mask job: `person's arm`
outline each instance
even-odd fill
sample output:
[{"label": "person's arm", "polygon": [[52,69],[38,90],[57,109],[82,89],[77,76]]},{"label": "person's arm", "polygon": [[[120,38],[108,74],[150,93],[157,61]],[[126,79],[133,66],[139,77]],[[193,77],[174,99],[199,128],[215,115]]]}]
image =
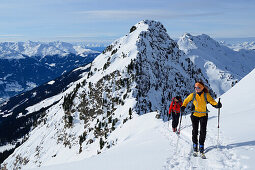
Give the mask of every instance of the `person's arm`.
[{"label": "person's arm", "polygon": [[169,114],[170,116],[173,106],[173,99],[172,101],[169,108]]},{"label": "person's arm", "polygon": [[192,93],[183,101],[182,106],[183,108],[183,106],[186,107],[189,102],[193,99],[193,93]]},{"label": "person's arm", "polygon": [[191,93],[183,102],[181,108],[181,112],[185,112],[184,111],[187,105],[193,98],[193,93]]},{"label": "person's arm", "polygon": [[207,95],[207,100],[213,107],[217,108],[221,108],[222,106],[222,104],[220,102],[218,103],[213,99],[209,93]]}]

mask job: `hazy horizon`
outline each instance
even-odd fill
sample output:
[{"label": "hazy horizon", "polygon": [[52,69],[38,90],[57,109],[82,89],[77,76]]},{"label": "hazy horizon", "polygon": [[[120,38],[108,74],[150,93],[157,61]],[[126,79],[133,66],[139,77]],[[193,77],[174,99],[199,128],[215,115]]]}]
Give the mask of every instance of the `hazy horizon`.
[{"label": "hazy horizon", "polygon": [[[87,45],[93,47],[105,47],[112,43],[115,40],[121,37],[121,36],[114,39],[112,41],[108,40],[110,41],[65,41],[57,40],[47,41],[33,40],[15,41],[1,41],[0,39],[0,43],[11,42],[30,42],[28,41],[35,42],[47,43],[54,42],[65,42],[73,44],[80,44]],[[217,41],[224,41],[228,43],[234,43],[251,42],[255,42],[255,37],[235,37],[229,38],[231,37],[224,38],[226,37],[221,37],[217,38],[211,37]],[[172,39],[177,40],[179,39],[175,37],[171,37]]]},{"label": "hazy horizon", "polygon": [[255,1],[249,0],[244,1],[236,0],[227,0],[223,1],[217,0],[213,1],[205,0],[184,0],[180,1],[168,0],[142,0],[138,1],[132,0],[108,0],[110,1],[96,0],[92,1],[86,0],[25,0],[21,1],[17,0],[0,1],[0,42],[11,41],[56,41],[56,40],[68,42],[110,42],[127,34],[132,26],[141,21],[147,19],[159,21],[165,26],[170,37],[177,38],[187,32],[193,35],[206,34],[216,39],[223,37],[229,38],[238,37],[255,37],[254,29],[255,25],[254,19],[255,15],[254,6],[255,8]]}]

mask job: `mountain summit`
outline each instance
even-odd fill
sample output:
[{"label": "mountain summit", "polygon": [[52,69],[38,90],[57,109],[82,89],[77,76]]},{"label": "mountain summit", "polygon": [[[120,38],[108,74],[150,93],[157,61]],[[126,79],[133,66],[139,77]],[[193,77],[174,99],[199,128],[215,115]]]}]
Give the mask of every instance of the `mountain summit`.
[{"label": "mountain summit", "polygon": [[72,83],[61,93],[55,96],[40,102],[27,108],[27,115],[46,107],[45,105],[49,106],[35,123],[33,128],[26,137],[26,141],[11,155],[4,161],[3,165],[9,169],[25,168],[29,168],[54,164],[86,158],[99,154],[118,144],[119,136],[113,133],[116,129],[120,129],[126,122],[133,118],[146,113],[158,110],[162,119],[167,116],[169,104],[173,96],[178,95],[185,96],[193,91],[194,84],[196,79],[203,80],[209,88],[209,85],[201,70],[196,67],[184,54],[178,47],[177,43],[169,37],[163,25],[156,21],[146,20],[138,23],[132,27],[127,35],[115,41],[110,45],[90,64],[85,68],[90,70],[83,74],[82,78]]},{"label": "mountain summit", "polygon": [[221,95],[232,87],[241,79],[245,76],[251,71],[252,71],[254,67],[255,59],[254,55],[255,55],[254,51],[250,50],[251,51],[245,50],[235,51],[225,46],[220,44],[209,36],[205,34],[194,36],[188,33],[186,33],[178,40],[178,44],[180,49],[186,54],[186,57],[190,59],[196,66],[200,68],[203,73],[209,81],[209,83],[214,91],[215,91],[217,95]]}]

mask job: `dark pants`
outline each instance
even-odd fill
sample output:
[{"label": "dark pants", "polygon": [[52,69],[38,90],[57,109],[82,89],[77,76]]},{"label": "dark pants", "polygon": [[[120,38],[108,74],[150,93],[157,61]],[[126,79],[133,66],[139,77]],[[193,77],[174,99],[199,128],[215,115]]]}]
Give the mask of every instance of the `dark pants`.
[{"label": "dark pants", "polygon": [[172,128],[176,128],[178,125],[179,121],[180,113],[171,112],[173,113],[171,113],[172,115]]},{"label": "dark pants", "polygon": [[206,136],[206,130],[208,118],[208,116],[201,117],[197,117],[192,114],[191,116],[192,126],[193,127],[192,132],[192,139],[193,143],[198,144],[198,140],[197,135],[198,137],[198,132],[199,122],[200,124],[200,130],[199,143],[200,145],[204,145],[205,140]]}]

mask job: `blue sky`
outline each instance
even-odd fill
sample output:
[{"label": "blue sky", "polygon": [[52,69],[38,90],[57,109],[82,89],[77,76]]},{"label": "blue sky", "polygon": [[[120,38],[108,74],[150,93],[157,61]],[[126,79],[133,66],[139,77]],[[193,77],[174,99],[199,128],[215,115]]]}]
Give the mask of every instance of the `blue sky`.
[{"label": "blue sky", "polygon": [[58,40],[72,42],[110,42],[128,33],[131,26],[144,19],[153,19],[161,22],[166,28],[170,37],[177,38],[188,32],[194,35],[205,33],[214,38],[231,37],[255,37],[255,11],[255,0],[153,0],[0,0],[0,41],[25,41],[29,40],[36,41],[54,41]]}]

